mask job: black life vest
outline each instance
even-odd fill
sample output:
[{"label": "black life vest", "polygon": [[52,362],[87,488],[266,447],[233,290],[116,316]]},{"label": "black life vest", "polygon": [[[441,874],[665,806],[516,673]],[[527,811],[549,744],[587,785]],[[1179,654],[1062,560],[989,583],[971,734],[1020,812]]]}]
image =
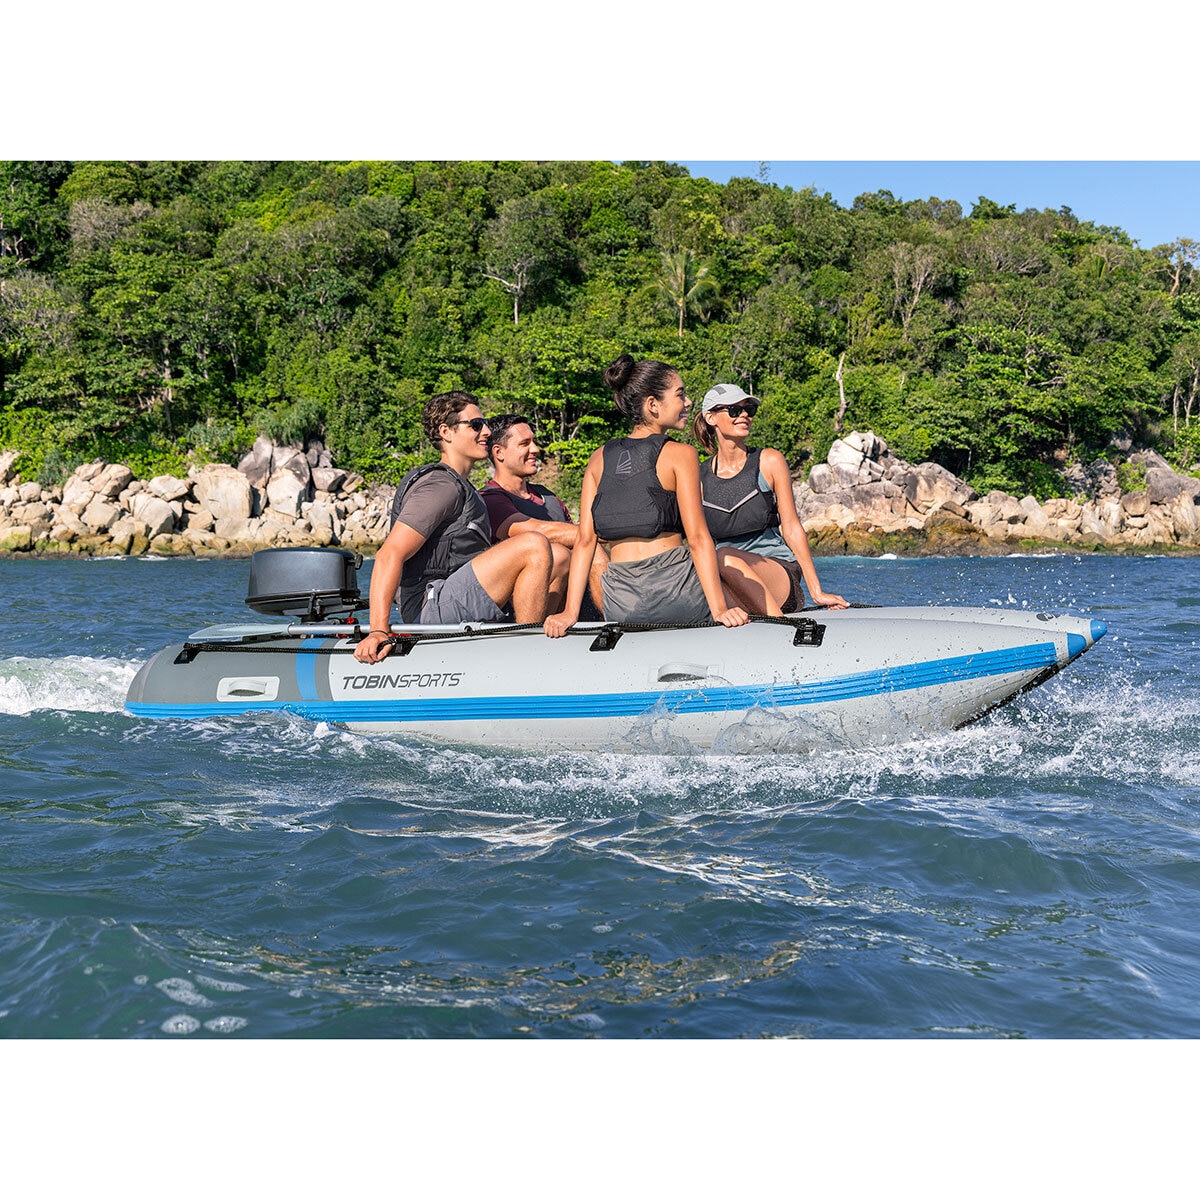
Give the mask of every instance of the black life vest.
[{"label": "black life vest", "polygon": [[397,486],[390,512],[390,523],[393,527],[401,514],[403,498],[412,484],[431,471],[440,470],[448,472],[458,486],[462,502],[456,515],[446,520],[432,531],[423,545],[404,565],[399,592],[402,621],[412,624],[419,621],[426,585],[431,580],[444,579],[491,545],[491,528],[485,505],[477,492],[451,467],[441,462],[421,465],[407,473]]},{"label": "black life vest", "polygon": [[734,477],[722,478],[715,473],[716,454],[705,460],[700,467],[700,479],[705,520],[715,541],[731,540],[755,534],[781,525],[774,490],[762,491],[758,484],[760,449],[748,451],[744,467]]},{"label": "black life vest", "polygon": [[517,511],[533,519],[571,523],[571,518],[564,505],[552,492],[538,484],[529,484],[529,490],[543,499],[544,503],[540,505],[534,501],[510,492],[490,482],[480,492],[501,491],[509,497]]},{"label": "black life vest", "polygon": [[592,519],[598,536],[606,541],[628,537],[654,538],[666,533],[684,533],[675,493],[663,488],[656,475],[656,465],[667,437],[664,433],[643,438],[623,438],[610,441],[602,447],[602,475],[592,506]]}]

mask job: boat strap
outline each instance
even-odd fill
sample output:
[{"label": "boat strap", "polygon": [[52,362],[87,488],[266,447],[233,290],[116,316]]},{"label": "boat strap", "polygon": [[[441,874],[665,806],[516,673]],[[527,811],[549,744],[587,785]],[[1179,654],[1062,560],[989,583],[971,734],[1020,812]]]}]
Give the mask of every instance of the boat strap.
[{"label": "boat strap", "polygon": [[[711,628],[721,624],[710,620],[690,623],[660,623],[656,624],[610,623],[600,627],[589,650],[594,651],[611,651],[625,633],[661,631],[694,628]],[[821,646],[826,626],[809,618],[801,617],[777,617],[751,614],[750,622],[784,625],[794,629],[793,645]]]},{"label": "boat strap", "polygon": [[[719,622],[710,621],[642,624],[622,622],[607,623],[599,627],[572,627],[565,632],[569,636],[593,636],[590,651],[611,651],[624,634],[718,627]],[[407,656],[418,642],[441,642],[470,638],[505,636],[518,632],[542,631],[540,622],[478,628],[467,625],[462,630],[424,633],[410,632],[390,636],[387,640],[398,656]],[[191,663],[200,653],[213,652],[238,653],[280,653],[279,641],[290,641],[301,635],[281,632],[277,635],[254,635],[254,641],[232,642],[186,642],[174,660],[176,664]],[[822,643],[826,627],[813,619],[801,616],[783,617],[750,614],[750,622],[788,626],[794,630],[793,645],[819,647]],[[356,644],[363,636],[360,631],[348,632],[342,644],[333,646],[297,646],[293,652],[308,655],[329,655],[353,653]]]}]

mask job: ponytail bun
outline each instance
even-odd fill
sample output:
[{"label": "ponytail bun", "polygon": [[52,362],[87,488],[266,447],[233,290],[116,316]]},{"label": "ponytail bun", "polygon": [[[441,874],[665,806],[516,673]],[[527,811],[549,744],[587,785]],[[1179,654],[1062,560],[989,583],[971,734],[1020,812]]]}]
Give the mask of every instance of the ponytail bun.
[{"label": "ponytail bun", "polygon": [[629,380],[635,366],[635,360],[630,354],[624,353],[605,370],[603,378],[606,386],[614,392],[619,392]]},{"label": "ponytail bun", "polygon": [[644,408],[646,400],[652,396],[660,399],[678,372],[672,367],[656,360],[636,360],[626,352],[613,362],[604,372],[604,383],[614,392],[614,402],[619,411],[633,422],[635,426],[645,422]]}]

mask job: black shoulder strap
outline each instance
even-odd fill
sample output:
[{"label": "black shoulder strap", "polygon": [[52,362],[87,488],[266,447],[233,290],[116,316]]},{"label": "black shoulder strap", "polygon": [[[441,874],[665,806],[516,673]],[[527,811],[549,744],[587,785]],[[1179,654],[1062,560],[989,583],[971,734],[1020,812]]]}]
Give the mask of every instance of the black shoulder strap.
[{"label": "black shoulder strap", "polygon": [[562,515],[561,519],[570,523],[570,515],[564,503],[553,493],[549,489],[537,484],[531,484],[529,489],[541,497],[548,509],[551,505],[555,505]]},{"label": "black shoulder strap", "polygon": [[446,470],[454,479],[459,488],[459,507],[454,516],[454,520],[462,513],[467,501],[467,485],[460,474],[446,464],[440,462],[425,464],[410,471],[397,487],[391,506],[389,528],[397,522],[404,496],[417,481],[435,470]]}]

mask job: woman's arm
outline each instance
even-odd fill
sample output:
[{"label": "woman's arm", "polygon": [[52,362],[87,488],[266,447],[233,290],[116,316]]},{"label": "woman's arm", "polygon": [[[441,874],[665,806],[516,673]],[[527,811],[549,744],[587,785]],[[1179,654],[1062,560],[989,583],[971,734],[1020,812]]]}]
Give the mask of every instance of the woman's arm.
[{"label": "woman's arm", "polygon": [[593,522],[592,506],[602,472],[603,462],[602,449],[597,449],[589,459],[581,488],[580,519],[572,550],[566,597],[563,610],[546,618],[543,627],[549,637],[561,637],[577,622],[598,542]]},{"label": "woman's arm", "polygon": [[790,475],[783,455],[775,449],[763,449],[760,456],[760,470],[773,491],[780,519],[780,532],[786,544],[795,556],[811,598],[814,604],[837,609],[848,608],[848,603],[839,595],[824,592],[821,588],[806,533],[797,513]]},{"label": "woman's arm", "polygon": [[660,462],[665,467],[663,486],[675,492],[687,542],[713,620],[728,626],[747,624],[749,618],[744,609],[731,605],[721,581],[714,543],[704,518],[699,477],[699,462],[696,449],[669,441],[663,447]]}]

